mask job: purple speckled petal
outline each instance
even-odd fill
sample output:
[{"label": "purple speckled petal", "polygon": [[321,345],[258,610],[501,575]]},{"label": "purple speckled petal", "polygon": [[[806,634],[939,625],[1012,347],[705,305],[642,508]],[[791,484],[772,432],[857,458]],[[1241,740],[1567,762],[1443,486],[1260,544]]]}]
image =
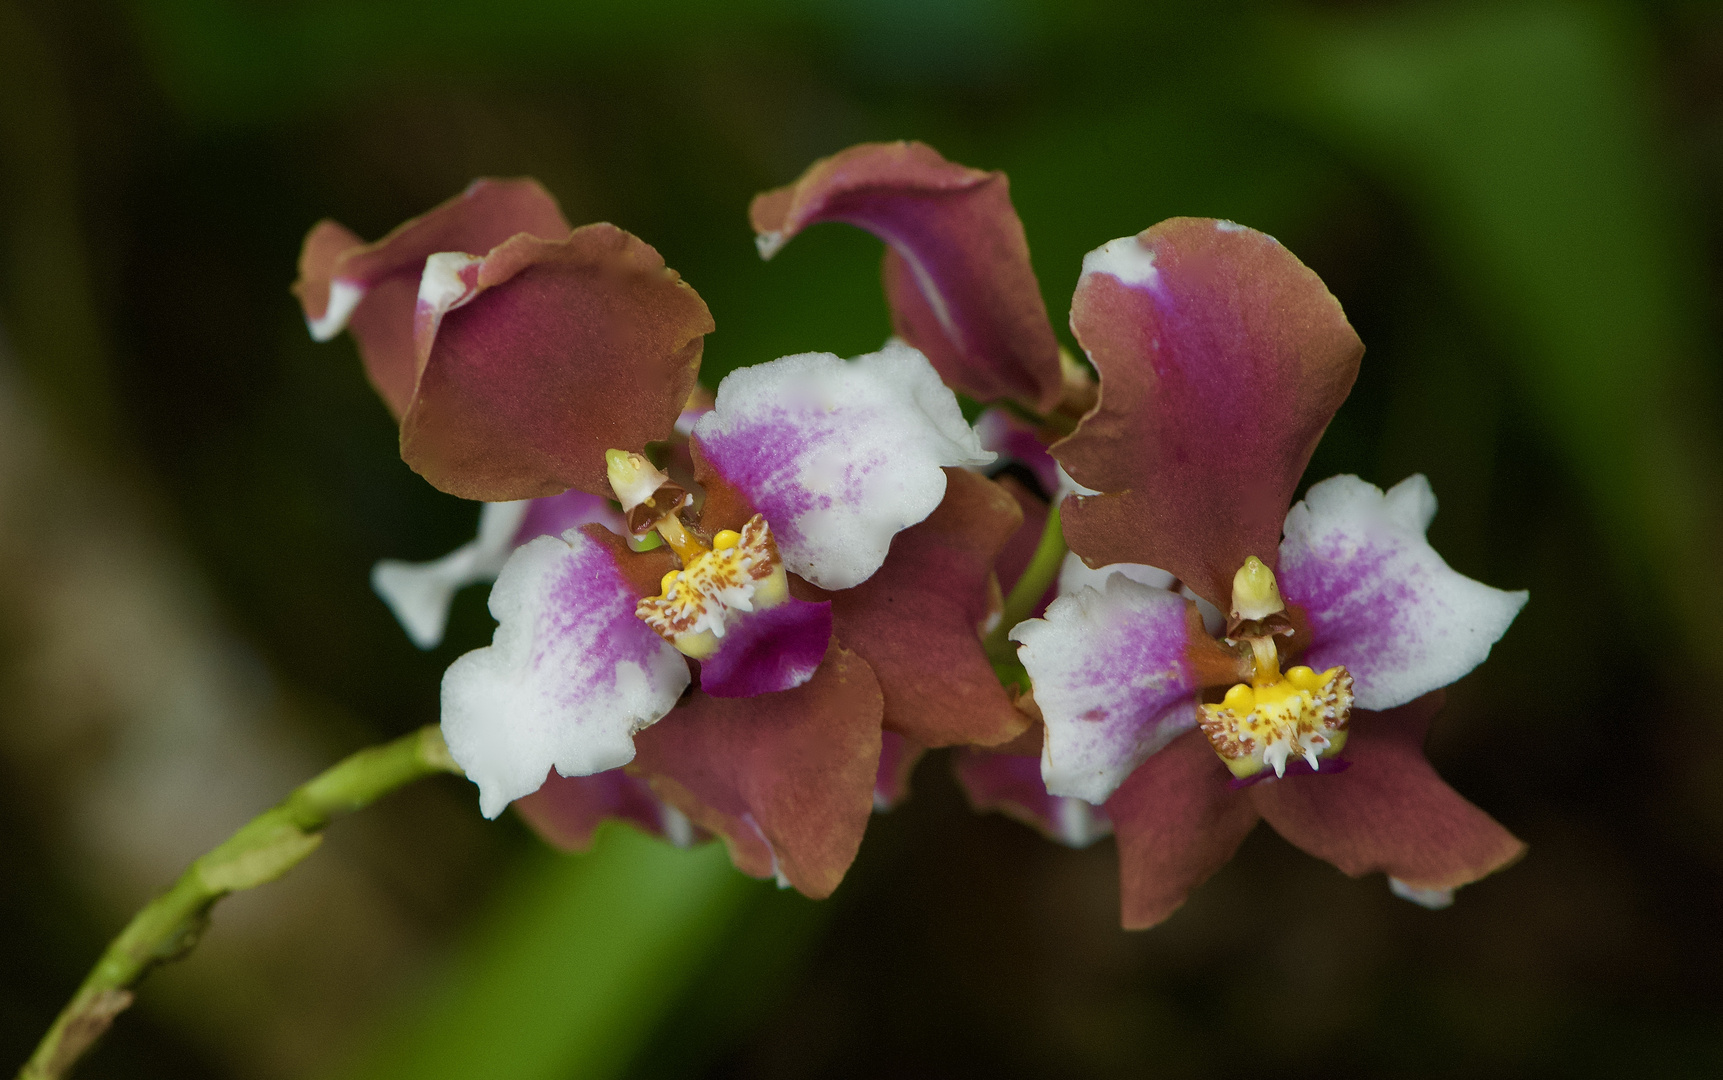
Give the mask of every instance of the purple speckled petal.
[{"label": "purple speckled petal", "polygon": [[624,765],[634,757],[633,734],[661,718],[672,708],[691,679],[683,657],[635,616],[638,594],[617,565],[615,549],[577,530],[558,538],[538,537],[514,551],[491,591],[489,608],[499,624],[491,646],[467,653],[448,668],[442,683],[442,728],[453,757],[480,789],[481,809],[487,817],[496,817],[510,801],[536,791],[552,766],[565,775],[587,775]]},{"label": "purple speckled petal", "polygon": [[1075,480],[1101,494],[1066,500],[1061,509],[1067,542],[1090,564],[1137,563],[1163,567],[1222,610],[1228,610],[1233,575],[1251,554],[1272,564],[1282,519],[1319,437],[1353,383],[1364,347],[1320,279],[1270,236],[1212,219],[1176,218],[1088,253],[1070,311],[1073,331],[1101,376],[1100,402],[1053,452]]},{"label": "purple speckled petal", "polygon": [[1007,396],[1047,412],[1060,401],[1061,377],[1058,349],[1031,264],[1024,229],[1011,203],[1005,174],[971,169],[949,161],[923,143],[899,142],[857,145],[813,164],[794,184],[757,196],[749,210],[762,257],[769,258],[804,227],[820,221],[841,221],[866,229],[888,244],[882,274],[895,332],[927,355],[948,384],[984,402]]},{"label": "purple speckled petal", "polygon": [[775,606],[751,613],[737,615],[729,622],[717,652],[700,664],[700,689],[714,697],[748,697],[795,688],[809,681],[825,656],[832,629],[832,606],[830,602],[810,602],[790,598]]},{"label": "purple speckled petal", "polygon": [[1035,700],[1047,725],[1042,769],[1048,792],[1101,804],[1143,760],[1196,723],[1194,692],[1204,684],[1189,656],[1193,635],[1207,640],[1193,606],[1183,597],[1115,574],[1108,578],[1104,591],[1087,588],[1051,603],[1044,619],[1020,623],[1009,636],[1022,644],[1018,654],[1033,680]]},{"label": "purple speckled petal", "polygon": [[973,808],[979,811],[997,811],[1035,829],[1050,839],[1073,848],[1085,848],[1113,831],[1104,809],[1081,799],[1049,794],[1042,779],[1040,758],[963,748],[958,751],[955,760],[956,774]]},{"label": "purple speckled petal", "polygon": [[943,385],[924,355],[898,342],[880,351],[847,362],[831,354],[801,354],[732,372],[719,386],[714,410],[700,419],[693,430],[700,462],[767,519],[788,569],[824,589],[845,589],[861,583],[878,570],[896,533],[923,520],[939,505],[947,490],[943,466],[979,466],[993,461],[962,417],[953,393]]},{"label": "purple speckled petal", "polygon": [[477,538],[443,557],[423,564],[386,559],[375,564],[371,577],[373,588],[394,613],[411,640],[423,650],[441,644],[453,595],[466,585],[494,580],[514,548],[540,535],[555,536],[592,522],[620,535],[625,532],[623,519],[608,501],[575,489],[561,495],[531,500],[483,504]]},{"label": "purple speckled petal", "polygon": [[1355,677],[1355,708],[1381,710],[1397,707],[1457,680],[1482,662],[1523,606],[1528,593],[1497,590],[1452,571],[1424,537],[1437,505],[1426,478],[1417,474],[1385,493],[1354,476],[1337,476],[1314,486],[1287,517],[1280,553],[1279,582],[1284,599],[1304,609],[1313,642],[1303,662],[1318,670],[1342,663]]},{"label": "purple speckled petal", "polygon": [[588,776],[565,777],[551,769],[539,790],[516,801],[512,806],[543,840],[562,851],[583,851],[589,849],[593,833],[604,820],[623,820],[650,834],[660,836],[679,847],[687,847],[709,835],[695,827],[684,814],[660,800],[643,781],[617,768]]}]

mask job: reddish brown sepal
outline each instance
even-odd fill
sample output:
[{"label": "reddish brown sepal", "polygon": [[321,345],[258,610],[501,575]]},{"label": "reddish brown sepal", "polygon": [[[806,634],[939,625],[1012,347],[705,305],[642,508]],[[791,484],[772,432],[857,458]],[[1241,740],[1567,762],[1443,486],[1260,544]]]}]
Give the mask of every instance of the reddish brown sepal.
[{"label": "reddish brown sepal", "polygon": [[723,838],[738,869],[757,877],[781,876],[805,895],[822,899],[836,888],[856,854],[872,808],[880,753],[883,704],[877,681],[865,662],[833,641],[812,680],[796,689],[749,698],[716,698],[694,691],[667,716],[635,737],[637,756],[627,769],[647,780],[654,792],[699,825]]},{"label": "reddish brown sepal", "polygon": [[835,592],[797,588],[804,599],[832,601],[835,635],[869,663],[878,676],[884,693],[886,726],[924,746],[995,745],[1020,735],[1030,720],[1013,706],[982,650],[981,627],[989,612],[988,582],[997,553],[1021,523],[1021,512],[1009,492],[983,477],[963,469],[947,468],[947,492],[939,507],[926,520],[897,534],[883,567],[859,586]]},{"label": "reddish brown sepal", "polygon": [[1355,379],[1363,346],[1320,279],[1269,236],[1208,219],[1175,218],[1141,232],[1135,241],[1153,255],[1153,276],[1133,285],[1107,272],[1084,273],[1072,302],[1071,327],[1101,374],[1100,404],[1053,452],[1076,481],[1103,494],[1069,499],[1062,509],[1066,540],[1093,567],[1118,562],[1144,563],[1168,570],[1223,611],[1230,610],[1232,576],[1251,554],[1274,566],[1284,518],[1310,453]]},{"label": "reddish brown sepal", "polygon": [[926,354],[947,384],[982,401],[1011,397],[1046,413],[1058,406],[1063,388],[1057,346],[1031,265],[1023,227],[1011,203],[1005,174],[967,168],[947,160],[923,143],[900,142],[857,145],[813,164],[795,183],[755,197],[749,215],[767,258],[808,224],[838,220],[869,230],[887,244],[882,273],[896,333]]},{"label": "reddish brown sepal", "polygon": [[[652,835],[665,836],[665,809],[644,782],[617,769],[586,776],[564,777],[552,770],[539,790],[514,802],[512,806],[543,840],[562,851],[583,851],[589,849],[595,829],[606,820],[622,820]],[[695,829],[691,840],[705,840],[706,833]]]}]

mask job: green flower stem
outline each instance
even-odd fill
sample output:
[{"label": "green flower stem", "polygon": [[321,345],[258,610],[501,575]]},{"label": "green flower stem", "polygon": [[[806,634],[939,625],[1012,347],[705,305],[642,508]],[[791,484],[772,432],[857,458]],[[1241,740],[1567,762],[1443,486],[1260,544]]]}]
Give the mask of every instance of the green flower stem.
[{"label": "green flower stem", "polygon": [[1068,549],[1064,540],[1058,507],[1053,505],[1049,511],[1042,535],[1030,562],[1005,600],[1001,620],[983,641],[986,653],[1002,683],[1008,686],[1015,684],[1027,688],[1030,682],[1016,655],[1016,645],[1006,637],[1012,628],[1029,617],[1041,598],[1057,578]]},{"label": "green flower stem", "polygon": [[250,821],[217,847],[197,859],[171,887],[141,910],[111,943],[18,1074],[18,1080],[61,1080],[134,998],[131,987],[155,965],[178,958],[195,945],[212,906],[225,895],[274,881],[315,850],[322,840],[322,830],[337,816],[354,811],[414,780],[439,773],[460,773],[436,726],[428,726],[399,739],[355,753],[292,792],[284,801]]}]

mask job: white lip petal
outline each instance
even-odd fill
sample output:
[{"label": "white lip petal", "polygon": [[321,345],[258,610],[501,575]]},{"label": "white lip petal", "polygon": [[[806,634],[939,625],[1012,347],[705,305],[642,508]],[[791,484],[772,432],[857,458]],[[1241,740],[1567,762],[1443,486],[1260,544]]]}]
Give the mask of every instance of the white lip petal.
[{"label": "white lip petal", "polygon": [[440,645],[446,627],[450,604],[455,593],[464,586],[493,579],[500,571],[513,547],[512,541],[526,515],[530,500],[483,505],[477,538],[439,559],[419,564],[390,559],[378,562],[372,570],[371,585],[392,611],[414,644],[424,650]]},{"label": "white lip petal", "polygon": [[946,493],[943,467],[984,465],[994,460],[962,417],[955,398],[920,351],[895,341],[879,351],[846,362],[832,354],[802,354],[732,372],[718,388],[715,407],[695,424],[694,435],[706,460],[766,516],[790,571],[826,589],[842,589],[861,583],[879,569],[895,533],[926,518]]},{"label": "white lip petal", "polygon": [[663,717],[675,704],[691,678],[682,656],[635,617],[636,596],[620,575],[609,549],[573,529],[560,538],[541,536],[513,551],[490,596],[490,611],[499,623],[491,645],[468,653],[449,666],[442,683],[442,729],[452,755],[480,789],[481,811],[488,817],[497,817],[509,802],[537,790],[552,767],[565,776],[588,775],[623,765],[634,757],[633,734]]},{"label": "white lip petal", "polygon": [[1460,678],[1482,662],[1527,601],[1528,593],[1497,590],[1453,571],[1428,543],[1424,534],[1435,513],[1436,499],[1423,475],[1415,475],[1386,492],[1349,474],[1320,482],[1288,513],[1277,573],[1284,598],[1304,608],[1313,640],[1305,663],[1319,670],[1338,664],[1346,666],[1355,678],[1355,707],[1380,710],[1397,707]]}]

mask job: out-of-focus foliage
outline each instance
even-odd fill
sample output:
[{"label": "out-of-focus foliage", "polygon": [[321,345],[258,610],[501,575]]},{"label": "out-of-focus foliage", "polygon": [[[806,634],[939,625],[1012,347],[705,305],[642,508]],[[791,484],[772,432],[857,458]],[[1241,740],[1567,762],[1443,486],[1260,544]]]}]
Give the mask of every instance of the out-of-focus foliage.
[{"label": "out-of-focus foliage", "polygon": [[[705,378],[792,351],[867,351],[887,333],[874,240],[834,225],[809,232],[768,265],[755,258],[745,205],[819,156],[864,139],[919,137],[966,164],[1006,169],[1057,325],[1085,250],[1178,213],[1228,217],[1273,232],[1329,281],[1369,347],[1358,387],[1320,448],[1310,479],[1350,470],[1383,485],[1426,471],[1443,503],[1431,536],[1458,570],[1534,598],[1488,665],[1455,689],[1430,748],[1445,776],[1533,845],[1527,861],[1430,915],[1260,835],[1168,925],[1143,935],[1118,931],[1111,845],[1073,854],[963,807],[937,754],[917,772],[915,800],[875,822],[850,881],[823,907],[732,877],[716,850],[682,855],[619,832],[568,861],[537,851],[514,824],[478,824],[471,790],[451,780],[338,830],[298,881],[223,911],[198,955],[153,980],[84,1076],[777,1076],[1709,1075],[1723,1068],[1720,708],[1691,689],[1723,674],[1707,631],[1721,600],[1718,310],[1723,208],[1723,15],[1702,3],[1110,3],[1103,0],[751,0],[730,4],[439,0],[0,0],[0,311],[19,399],[52,437],[0,443],[0,840],[0,1047],[17,1059],[149,880],[167,883],[185,852],[139,850],[144,806],[170,805],[216,837],[339,750],[410,729],[434,715],[440,669],[490,633],[481,589],[462,595],[446,646],[418,655],[365,586],[372,560],[439,555],[469,536],[476,514],[408,473],[348,342],[312,346],[285,290],[303,230],[327,214],[372,237],[484,175],[537,174],[576,221],[612,220],[654,243],[713,308]],[[45,666],[43,640],[142,641],[189,603],[203,665],[242,689],[195,696],[181,674],[115,676],[91,646],[81,667]],[[124,565],[167,601],[122,607],[54,598],[117,595],[67,553],[107,535],[125,551],[185,550]],[[222,737],[244,769],[197,750],[211,735],[156,722],[187,703],[268,702]]]}]

